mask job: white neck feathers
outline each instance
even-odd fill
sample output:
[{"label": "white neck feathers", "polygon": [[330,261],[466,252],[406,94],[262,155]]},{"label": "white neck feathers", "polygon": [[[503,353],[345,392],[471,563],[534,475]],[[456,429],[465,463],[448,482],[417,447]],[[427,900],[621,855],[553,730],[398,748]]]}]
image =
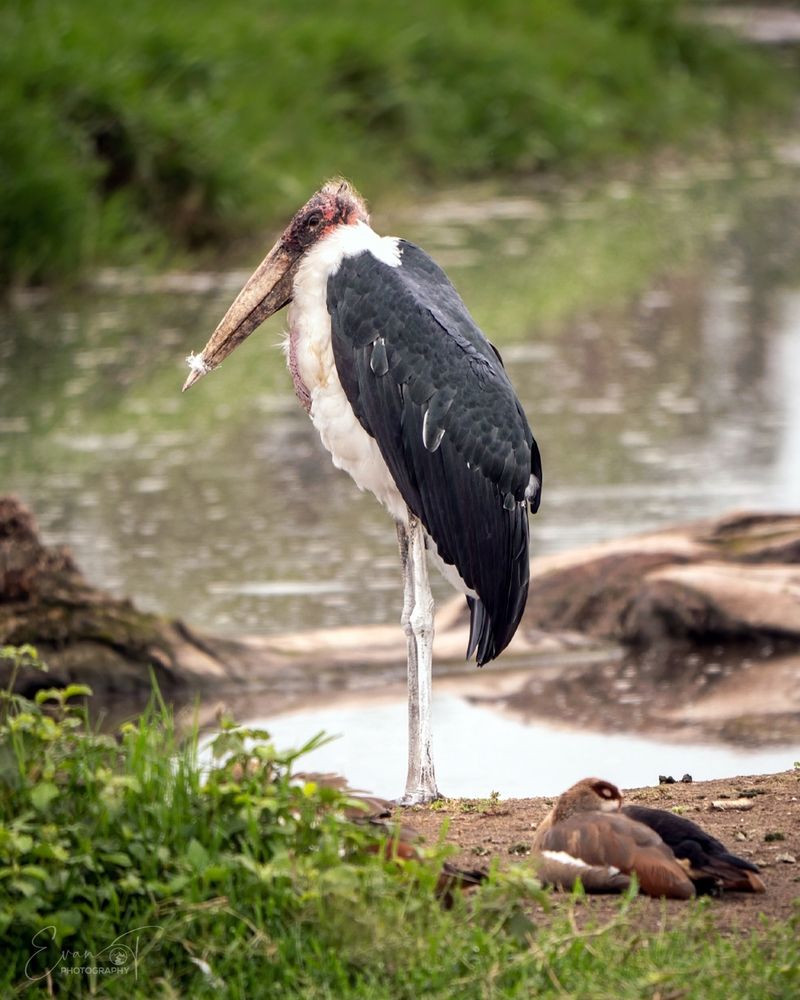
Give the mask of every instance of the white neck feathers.
[{"label": "white neck feathers", "polygon": [[354,224],[342,224],[325,236],[307,253],[298,270],[294,283],[295,295],[306,286],[326,286],[328,277],[337,272],[344,258],[368,251],[376,258],[391,267],[397,267],[400,263],[399,239],[392,237],[382,237],[375,233],[367,223],[360,221]]}]

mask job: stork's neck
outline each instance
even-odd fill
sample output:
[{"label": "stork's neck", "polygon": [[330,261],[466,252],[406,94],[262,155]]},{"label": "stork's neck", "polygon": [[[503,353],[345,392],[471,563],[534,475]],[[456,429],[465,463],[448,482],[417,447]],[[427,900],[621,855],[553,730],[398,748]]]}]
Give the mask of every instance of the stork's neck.
[{"label": "stork's neck", "polygon": [[289,308],[289,335],[286,345],[287,358],[297,395],[306,410],[310,412],[315,389],[328,384],[333,374],[334,363],[331,345],[331,328],[327,305],[327,291],[329,278],[337,272],[344,258],[368,252],[389,266],[396,267],[400,264],[399,240],[395,238],[378,236],[363,220],[350,224],[343,224],[335,228],[308,251],[301,264],[294,279],[292,302]]},{"label": "stork's neck", "polygon": [[298,270],[293,286],[295,303],[309,293],[326,295],[328,277],[337,272],[344,258],[368,251],[379,260],[391,267],[399,267],[401,258],[398,239],[394,237],[380,237],[366,222],[358,221],[352,224],[343,224],[336,227],[308,251]]},{"label": "stork's neck", "polygon": [[345,257],[369,254],[391,268],[397,268],[402,261],[398,239],[379,237],[364,221],[340,226],[322,238],[305,255],[293,282],[293,296],[288,313],[289,335],[286,342],[287,358],[297,394],[309,414],[336,466],[348,472],[360,488],[371,491],[399,523],[405,523],[408,515],[406,506],[374,439],[362,427],[343,388],[336,368],[332,340],[331,318],[328,308],[328,286],[331,275],[335,274]]},{"label": "stork's neck", "polygon": [[306,409],[310,410],[315,388],[329,381],[334,365],[331,343],[331,328],[327,305],[327,291],[329,278],[337,272],[344,258],[367,252],[391,267],[399,267],[401,258],[398,238],[377,235],[366,222],[358,221],[352,224],[342,224],[323,237],[308,251],[299,267],[293,283],[293,294],[288,316],[290,334],[287,343],[287,357],[298,397]]}]

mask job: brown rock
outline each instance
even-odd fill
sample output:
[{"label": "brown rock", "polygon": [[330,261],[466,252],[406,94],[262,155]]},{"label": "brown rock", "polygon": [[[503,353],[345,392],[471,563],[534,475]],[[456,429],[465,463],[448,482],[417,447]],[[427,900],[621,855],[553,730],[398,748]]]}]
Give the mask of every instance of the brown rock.
[{"label": "brown rock", "polygon": [[662,638],[731,640],[756,638],[761,636],[780,637],[800,640],[800,565],[767,565],[743,567],[737,564],[705,561],[697,564],[663,567],[645,574],[639,592],[633,596],[620,621],[621,638],[629,643],[646,644]]},{"label": "brown rock", "polygon": [[534,560],[531,594],[522,630],[571,630],[648,649],[675,643],[727,643],[756,640],[781,641],[800,649],[800,515],[745,513],[613,541],[581,551]]}]

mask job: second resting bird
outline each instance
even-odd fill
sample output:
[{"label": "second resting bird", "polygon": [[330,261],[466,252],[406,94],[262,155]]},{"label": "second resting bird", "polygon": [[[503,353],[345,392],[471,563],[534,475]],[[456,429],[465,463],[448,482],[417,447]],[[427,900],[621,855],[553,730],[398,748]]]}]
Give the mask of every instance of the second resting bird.
[{"label": "second resting bird", "polygon": [[407,638],[409,705],[408,773],[402,804],[427,802],[439,796],[433,767],[431,717],[431,670],[434,607],[426,572],[428,556],[467,597],[471,618],[467,655],[482,665],[497,657],[513,639],[526,603],[529,579],[528,509],[538,510],[542,479],[540,455],[524,413],[497,352],[482,333],[442,269],[415,244],[373,232],[364,201],[347,182],[328,182],[300,209],[229,308],[200,355],[192,355],[184,390],[215,368],[270,315],[289,305],[286,354],[295,390],[336,466],[348,472],[360,488],[370,490],[395,519],[403,567],[404,587],[402,622]]}]

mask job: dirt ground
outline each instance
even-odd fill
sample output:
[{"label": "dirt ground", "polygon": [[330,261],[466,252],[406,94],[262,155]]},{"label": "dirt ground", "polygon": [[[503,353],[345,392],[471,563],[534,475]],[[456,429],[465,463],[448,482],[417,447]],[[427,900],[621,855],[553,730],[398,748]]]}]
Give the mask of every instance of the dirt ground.
[{"label": "dirt ground", "polygon": [[[712,901],[713,918],[720,931],[742,933],[756,927],[762,914],[773,920],[785,920],[800,910],[800,769],[777,774],[655,786],[624,791],[625,801],[679,811],[723,841],[733,852],[759,865],[768,891],[764,894],[729,893]],[[470,868],[483,867],[496,857],[503,866],[526,862],[535,828],[553,804],[551,798],[505,799],[495,804],[486,800],[446,800],[435,807],[416,807],[403,812],[403,818],[429,842],[436,842],[444,820],[450,821],[446,839],[461,849],[451,860]],[[646,923],[661,926],[693,904],[677,901],[642,900],[640,912]],[[586,917],[600,919],[611,915],[615,904],[607,897],[592,897],[585,900]],[[713,802],[730,808],[714,807]]]}]

